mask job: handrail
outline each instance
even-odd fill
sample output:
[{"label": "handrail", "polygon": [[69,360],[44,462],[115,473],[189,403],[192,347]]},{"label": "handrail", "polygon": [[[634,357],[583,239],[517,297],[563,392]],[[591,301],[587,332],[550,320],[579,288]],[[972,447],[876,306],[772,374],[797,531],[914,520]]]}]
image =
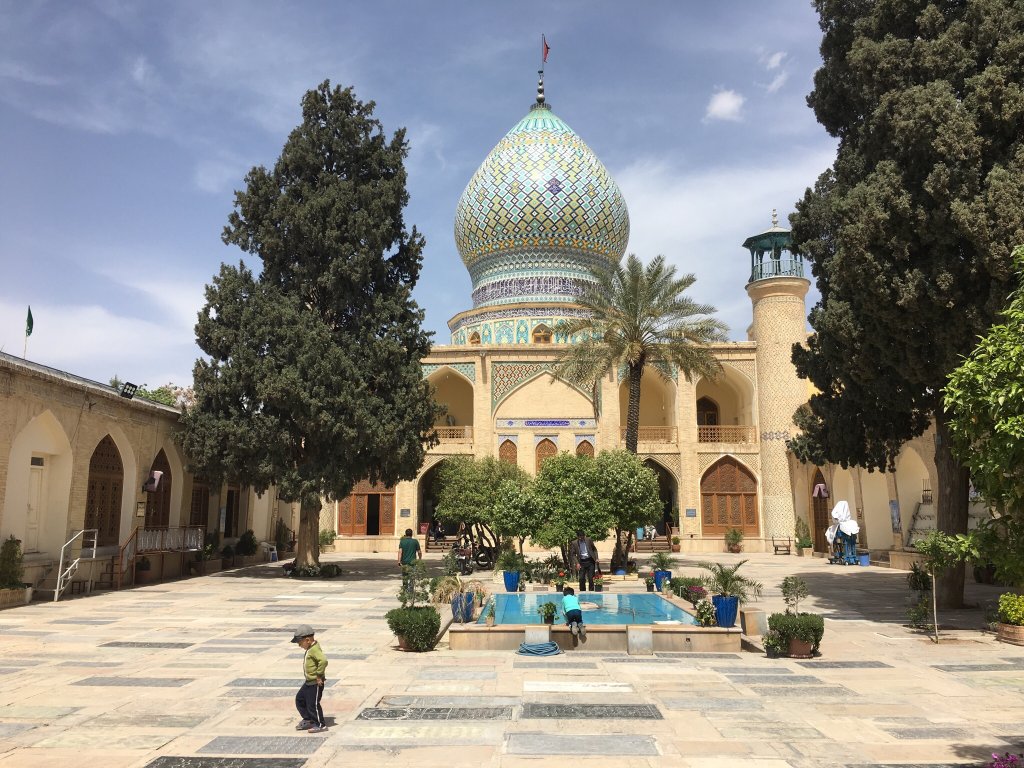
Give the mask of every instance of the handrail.
[{"label": "handrail", "polygon": [[178,527],[158,528],[138,528],[138,545],[137,549],[139,553],[151,552],[197,550],[203,548],[204,535],[205,531],[202,526],[182,526]]},{"label": "handrail", "polygon": [[449,443],[472,443],[473,435],[473,426],[437,426],[433,430],[440,442]]},{"label": "handrail", "polygon": [[716,443],[749,444],[758,442],[757,425],[698,425],[698,441],[702,443]]},{"label": "handrail", "polygon": [[[58,573],[54,591],[54,602],[58,601],[60,596],[67,587],[79,566],[82,551],[90,548],[86,542],[86,537],[92,535],[92,558],[95,559],[98,540],[98,529],[82,529],[74,534],[62,547],[58,567]],[[70,562],[65,570],[64,564],[65,559],[70,559],[70,549],[78,539],[82,539],[78,556]]]},{"label": "handrail", "polygon": [[120,589],[122,585],[122,580],[124,575],[128,569],[124,567],[126,562],[131,563],[133,566],[137,550],[137,542],[139,530],[137,526],[132,532],[124,544],[120,546],[116,564],[115,562],[116,574],[115,589]]},{"label": "handrail", "polygon": [[[672,426],[638,426],[638,442],[676,443],[676,427]],[[627,427],[620,427],[620,439],[626,440]]]}]

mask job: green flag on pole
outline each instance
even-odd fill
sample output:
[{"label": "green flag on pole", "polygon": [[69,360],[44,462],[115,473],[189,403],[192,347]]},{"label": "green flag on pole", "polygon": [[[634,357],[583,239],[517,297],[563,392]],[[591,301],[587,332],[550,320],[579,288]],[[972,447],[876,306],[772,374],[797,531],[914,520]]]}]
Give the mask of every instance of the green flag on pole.
[{"label": "green flag on pole", "polygon": [[25,333],[26,337],[31,336],[33,329],[33,318],[30,305],[27,314],[26,327],[26,331]]}]

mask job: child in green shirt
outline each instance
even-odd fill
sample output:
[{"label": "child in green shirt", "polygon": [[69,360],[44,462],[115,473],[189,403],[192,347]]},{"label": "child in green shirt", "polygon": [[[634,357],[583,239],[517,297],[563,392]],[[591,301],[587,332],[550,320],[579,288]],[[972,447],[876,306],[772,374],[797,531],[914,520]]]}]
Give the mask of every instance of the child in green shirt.
[{"label": "child in green shirt", "polygon": [[325,682],[325,673],[328,663],[326,656],[315,638],[313,629],[308,625],[300,625],[296,630],[291,642],[298,644],[305,652],[303,660],[304,682],[297,693],[295,699],[296,707],[302,718],[301,722],[296,726],[296,730],[305,730],[310,733],[321,733],[327,730],[321,703]]}]

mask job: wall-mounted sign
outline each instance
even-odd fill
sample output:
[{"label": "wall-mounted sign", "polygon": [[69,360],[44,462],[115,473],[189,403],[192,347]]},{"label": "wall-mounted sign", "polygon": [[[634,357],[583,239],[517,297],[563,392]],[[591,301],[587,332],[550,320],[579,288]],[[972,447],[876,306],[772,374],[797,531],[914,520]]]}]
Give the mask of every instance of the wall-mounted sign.
[{"label": "wall-mounted sign", "polygon": [[697,515],[697,510],[692,508],[687,508],[685,511],[685,517],[690,518],[695,518]]},{"label": "wall-mounted sign", "polygon": [[137,502],[136,509],[136,517],[145,517],[146,507],[146,502],[142,501]]},{"label": "wall-mounted sign", "polygon": [[407,508],[404,508],[400,509],[400,517],[405,518],[407,518],[411,516],[411,509]]},{"label": "wall-mounted sign", "polygon": [[551,428],[555,427],[596,430],[596,420],[592,418],[527,419],[500,419],[496,421],[496,427],[498,431],[507,429],[528,428]]}]

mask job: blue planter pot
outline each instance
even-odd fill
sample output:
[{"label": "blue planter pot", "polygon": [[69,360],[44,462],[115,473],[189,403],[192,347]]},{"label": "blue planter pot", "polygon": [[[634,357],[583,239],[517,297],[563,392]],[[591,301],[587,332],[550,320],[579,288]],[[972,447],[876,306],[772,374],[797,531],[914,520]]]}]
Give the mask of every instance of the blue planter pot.
[{"label": "blue planter pot", "polygon": [[719,627],[729,628],[734,626],[737,618],[739,601],[737,596],[727,596],[715,595],[711,598],[715,609],[716,617],[716,621]]},{"label": "blue planter pot", "polygon": [[454,596],[451,604],[452,608],[453,620],[458,623],[468,623],[472,621],[474,609],[474,601],[475,595],[472,593],[465,593]]},{"label": "blue planter pot", "polygon": [[672,579],[672,571],[662,570],[655,570],[653,575],[655,583],[655,587],[658,592],[662,591],[662,583],[666,580]]},{"label": "blue planter pot", "polygon": [[503,574],[504,585],[507,592],[519,592],[520,577],[520,573],[512,571],[504,571]]}]

